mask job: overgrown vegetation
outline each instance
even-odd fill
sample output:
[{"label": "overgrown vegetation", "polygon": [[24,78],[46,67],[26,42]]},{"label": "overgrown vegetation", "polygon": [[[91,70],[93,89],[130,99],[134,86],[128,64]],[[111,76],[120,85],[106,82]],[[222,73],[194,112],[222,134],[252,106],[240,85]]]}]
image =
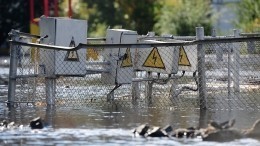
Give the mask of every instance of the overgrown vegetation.
[{"label": "overgrown vegetation", "polygon": [[[164,34],[164,33],[176,35],[195,35],[195,27],[203,26],[206,34],[210,34],[215,14],[213,14],[211,6],[211,0],[72,0],[72,4],[73,14],[72,18],[88,20],[88,37],[98,37],[105,36],[106,30],[108,27],[113,28],[121,28],[137,30],[139,34],[146,34],[150,31],[154,31],[158,34]],[[8,33],[12,29],[17,29],[24,32],[29,32],[29,2],[25,2],[21,0],[9,1],[1,0],[0,5],[1,10],[0,17],[0,47],[8,48],[6,42]],[[243,32],[260,32],[260,2],[257,0],[241,0],[236,8],[238,19],[236,22],[237,28],[242,29]],[[67,17],[68,9],[68,0],[59,0],[59,16],[63,16]],[[43,13],[43,5],[42,1],[35,1],[35,17],[40,17]]]},{"label": "overgrown vegetation", "polygon": [[212,8],[211,10],[210,3],[211,5],[210,0],[175,0],[175,2],[170,4],[171,5],[164,4],[164,5],[161,10],[161,12],[157,17],[157,21],[155,25],[154,30],[159,33],[168,33],[176,35],[183,35],[181,36],[190,35],[195,35],[195,29],[193,28],[200,26],[204,27],[205,33],[210,33],[212,25],[213,19]]},{"label": "overgrown vegetation", "polygon": [[[121,28],[137,30],[139,34],[146,34],[150,31],[154,31],[160,34],[163,33],[169,33],[179,35],[194,35],[195,31],[194,28],[198,26],[203,26],[206,33],[210,33],[212,22],[212,14],[210,4],[210,0],[195,0],[197,1],[189,0],[142,0],[144,1],[136,0],[104,0],[100,1],[92,0],[79,0],[76,2],[74,2],[74,13],[73,17],[87,19],[89,22],[89,32],[90,36],[105,36],[105,30],[107,27],[114,28]],[[64,1],[61,7],[62,13],[66,14],[67,1]]]},{"label": "overgrown vegetation", "polygon": [[238,21],[236,23],[237,26],[242,29],[243,32],[256,32],[260,33],[260,2],[257,0],[241,0],[239,4],[238,2],[238,7],[235,8],[238,17]]},{"label": "overgrown vegetation", "polygon": [[[79,18],[88,20],[89,30],[89,36],[93,37],[100,36],[105,36],[105,31],[108,27],[113,28],[123,28],[128,29],[137,30],[139,34],[145,34],[149,31],[153,31],[152,30],[155,23],[156,8],[157,10],[160,6],[159,0],[147,0],[143,1],[137,0],[104,0],[100,1],[94,0],[79,0],[77,1],[73,1],[73,18]],[[69,6],[67,1],[63,1],[61,5],[61,13],[66,16],[68,9],[65,9]]]}]

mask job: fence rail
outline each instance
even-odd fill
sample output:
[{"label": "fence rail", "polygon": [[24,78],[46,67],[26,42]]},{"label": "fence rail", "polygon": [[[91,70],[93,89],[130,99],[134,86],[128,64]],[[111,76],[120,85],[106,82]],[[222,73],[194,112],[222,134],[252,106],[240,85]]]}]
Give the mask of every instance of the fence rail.
[{"label": "fence rail", "polygon": [[[26,102],[34,104],[36,106],[45,106],[49,104],[53,104],[58,107],[117,106],[144,107],[151,107],[181,109],[193,109],[206,108],[212,110],[239,109],[260,109],[260,37],[255,35],[241,36],[237,33],[229,37],[222,36],[216,37],[204,36],[203,31],[201,35],[198,30],[197,37],[193,37],[188,41],[183,41],[184,37],[172,37],[139,37],[139,43],[115,44],[107,44],[105,38],[89,38],[87,44],[80,44],[74,47],[69,47],[41,44],[41,40],[47,38],[17,32],[13,30],[10,34],[12,38],[10,42],[11,55],[9,79],[8,100],[9,104],[12,105]],[[85,53],[76,52],[79,58],[84,57],[83,65],[76,66],[72,60],[66,61],[66,56],[71,51],[77,51],[83,49]]]}]

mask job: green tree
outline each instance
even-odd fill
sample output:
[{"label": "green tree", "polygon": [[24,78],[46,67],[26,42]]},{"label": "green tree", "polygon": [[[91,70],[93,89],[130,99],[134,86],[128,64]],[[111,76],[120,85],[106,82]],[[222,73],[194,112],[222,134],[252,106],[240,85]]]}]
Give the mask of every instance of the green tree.
[{"label": "green tree", "polygon": [[115,0],[118,2],[119,6],[117,9],[117,12],[124,15],[121,18],[121,23],[123,24],[124,28],[133,29],[137,30],[139,34],[147,34],[147,32],[152,31],[155,23],[156,23],[155,17],[157,13],[161,6],[159,0],[141,0],[143,1],[137,0]]},{"label": "green tree", "polygon": [[206,33],[210,33],[213,20],[212,14],[212,10],[210,6],[210,0],[183,0],[175,1],[169,5],[165,4],[164,5],[160,13],[157,17],[157,23],[156,23],[154,28],[155,32],[160,33],[158,34],[166,33],[170,33],[176,35],[195,35],[195,27],[199,27],[200,26],[204,27],[205,34]]},{"label": "green tree", "polygon": [[[90,37],[97,36],[104,36],[106,31],[107,27],[114,28],[120,28],[136,30],[141,34],[145,34],[149,31],[152,31],[155,21],[156,7],[159,7],[159,0],[147,0],[143,1],[137,0],[79,0],[74,2],[73,3],[73,18],[79,18],[88,20],[88,32]],[[67,11],[67,1],[63,1],[61,7],[62,12],[66,17]]]},{"label": "green tree", "polygon": [[0,16],[0,55],[8,55],[9,48],[8,47],[8,41],[7,43],[8,37],[8,33],[13,29],[19,30],[25,32],[29,32],[29,3],[25,2],[22,0],[0,0],[0,11],[1,9]]},{"label": "green tree", "polygon": [[257,0],[241,0],[238,5],[235,9],[237,13],[238,18],[238,22],[236,22],[236,25],[240,28],[245,32],[260,32],[260,2]]},{"label": "green tree", "polygon": [[[107,27],[111,25],[113,27],[120,23],[117,21],[118,15],[116,15],[116,10],[114,6],[114,0],[97,0],[99,1],[93,0],[79,0],[77,1],[72,1],[72,9],[73,13],[72,18],[79,19],[84,19],[88,21],[88,36],[93,37],[104,36],[106,32]],[[63,16],[67,16],[68,10],[68,0],[65,0],[60,4],[61,10],[60,14]]]}]

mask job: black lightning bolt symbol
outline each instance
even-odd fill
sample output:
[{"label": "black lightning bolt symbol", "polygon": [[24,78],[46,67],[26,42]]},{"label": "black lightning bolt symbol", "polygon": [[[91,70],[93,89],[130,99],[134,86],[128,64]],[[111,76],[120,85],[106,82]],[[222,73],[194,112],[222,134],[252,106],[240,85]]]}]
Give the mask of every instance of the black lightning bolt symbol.
[{"label": "black lightning bolt symbol", "polygon": [[179,60],[180,63],[182,59],[182,57],[184,55],[180,55]]},{"label": "black lightning bolt symbol", "polygon": [[155,64],[157,59],[156,54],[156,52],[154,50],[153,57],[152,57],[154,61],[154,65]]}]

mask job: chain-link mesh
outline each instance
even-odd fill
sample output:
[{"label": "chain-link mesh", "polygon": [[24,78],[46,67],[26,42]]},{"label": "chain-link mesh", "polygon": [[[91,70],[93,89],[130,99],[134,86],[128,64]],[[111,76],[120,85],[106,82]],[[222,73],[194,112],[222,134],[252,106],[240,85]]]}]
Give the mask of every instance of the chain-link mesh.
[{"label": "chain-link mesh", "polygon": [[206,75],[207,79],[208,107],[214,109],[259,109],[260,105],[259,106],[260,101],[259,94],[260,93],[259,86],[259,79],[260,71],[259,73],[260,66],[259,61],[260,57],[258,53],[253,54],[252,52],[257,52],[259,49],[259,41],[245,41],[247,42],[227,43],[222,43],[208,44],[204,45],[206,52]]},{"label": "chain-link mesh", "polygon": [[[10,54],[16,56],[17,71],[15,97],[15,102],[20,103],[28,103],[32,104],[44,101],[46,94],[44,88],[45,90],[44,78],[39,76],[34,76],[37,75],[38,71],[38,59],[39,55],[38,53],[39,49],[18,45],[13,46],[16,50],[16,54]],[[34,41],[29,38],[25,37],[20,37],[18,41],[26,42],[30,42]]]},{"label": "chain-link mesh", "polygon": [[[74,107],[76,108],[94,106],[112,106],[110,105],[137,107],[152,107],[182,109],[196,109],[200,108],[200,104],[199,90],[206,90],[206,96],[205,101],[208,109],[218,110],[225,109],[260,109],[260,76],[260,58],[259,54],[260,50],[260,40],[256,41],[240,41],[238,42],[216,42],[212,43],[200,41],[205,52],[205,69],[206,89],[200,89],[198,85],[198,77],[197,62],[198,58],[197,51],[197,42],[190,45],[185,44],[173,44],[161,47],[141,48],[113,48],[109,47],[99,48],[84,48],[77,52],[79,58],[85,55],[84,66],[79,66],[69,74],[54,74],[58,69],[65,72],[76,68],[74,63],[56,63],[57,59],[62,62],[66,62],[65,57],[68,51],[55,50],[39,48],[35,48],[18,45],[13,45],[17,50],[17,71],[15,97],[15,102],[20,103],[22,102],[31,103],[37,106],[46,106],[48,98],[50,93],[54,95],[54,104],[58,107]],[[104,44],[105,40],[89,40],[88,44]],[[182,47],[186,48],[184,55],[181,52]],[[180,57],[186,57],[183,65]],[[29,38],[21,39],[24,41],[31,42]],[[173,57],[177,54],[177,59]],[[48,63],[43,66],[43,62]],[[178,66],[176,71],[176,61]],[[78,73],[84,70],[84,73]],[[60,53],[59,57],[56,55]]]}]

